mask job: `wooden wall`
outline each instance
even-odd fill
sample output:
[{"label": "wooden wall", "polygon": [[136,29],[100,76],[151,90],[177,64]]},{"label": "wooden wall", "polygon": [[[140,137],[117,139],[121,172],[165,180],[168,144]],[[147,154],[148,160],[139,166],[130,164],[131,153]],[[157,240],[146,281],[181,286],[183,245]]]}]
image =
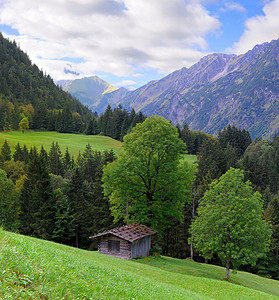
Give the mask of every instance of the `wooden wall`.
[{"label": "wooden wall", "polygon": [[149,255],[149,253],[151,246],[151,236],[150,236],[139,239],[132,244],[131,258],[133,259],[134,258],[145,257]]},{"label": "wooden wall", "polygon": [[[111,236],[105,237],[102,238],[99,243],[98,247],[98,251],[99,253],[112,256],[125,259],[131,259],[131,243],[127,241],[112,235]],[[108,243],[109,239],[120,242],[120,247],[119,252],[117,251],[109,251]]]}]

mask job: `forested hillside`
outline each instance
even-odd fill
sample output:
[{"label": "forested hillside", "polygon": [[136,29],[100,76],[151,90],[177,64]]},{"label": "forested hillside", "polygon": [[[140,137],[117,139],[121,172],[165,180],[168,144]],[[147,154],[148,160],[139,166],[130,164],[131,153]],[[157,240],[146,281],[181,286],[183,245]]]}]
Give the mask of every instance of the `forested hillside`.
[{"label": "forested hillside", "polygon": [[[99,117],[93,114],[91,110],[86,107],[68,93],[64,92],[60,87],[56,86],[50,76],[44,74],[36,65],[32,64],[27,55],[19,49],[15,42],[11,42],[7,40],[0,33],[0,131],[7,130],[17,130],[34,129],[72,133],[100,134],[110,136],[115,139],[122,140],[124,135],[130,131],[138,122],[142,122],[145,118],[140,112],[136,114],[134,110],[130,112],[122,110],[121,106],[112,110],[109,105],[104,114]],[[22,128],[22,120],[28,123]]]},{"label": "forested hillside", "polygon": [[15,42],[11,42],[4,38],[0,32],[0,130],[18,129],[19,123],[23,117],[28,117],[29,123],[29,127],[33,129],[55,129],[64,132],[77,132],[84,128],[84,123],[92,116],[92,112],[69,94],[65,92],[60,88],[56,86],[52,79],[31,62],[27,54],[20,50]]}]

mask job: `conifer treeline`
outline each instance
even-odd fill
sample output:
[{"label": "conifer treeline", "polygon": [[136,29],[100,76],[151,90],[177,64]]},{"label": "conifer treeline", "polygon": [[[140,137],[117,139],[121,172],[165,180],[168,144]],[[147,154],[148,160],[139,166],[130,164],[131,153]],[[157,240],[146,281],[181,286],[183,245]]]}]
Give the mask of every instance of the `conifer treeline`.
[{"label": "conifer treeline", "polygon": [[89,143],[83,152],[74,161],[67,149],[63,155],[57,143],[53,143],[48,154],[43,147],[38,151],[35,147],[28,150],[26,146],[16,145],[14,153],[11,157],[11,150],[6,140],[1,148],[0,161],[0,194],[1,222],[6,230],[16,230],[23,234],[33,236],[87,249],[90,244],[88,237],[94,233],[113,227],[113,219],[110,212],[108,200],[104,198],[101,179],[103,172],[103,166],[116,158],[113,150],[101,152],[93,151]]}]

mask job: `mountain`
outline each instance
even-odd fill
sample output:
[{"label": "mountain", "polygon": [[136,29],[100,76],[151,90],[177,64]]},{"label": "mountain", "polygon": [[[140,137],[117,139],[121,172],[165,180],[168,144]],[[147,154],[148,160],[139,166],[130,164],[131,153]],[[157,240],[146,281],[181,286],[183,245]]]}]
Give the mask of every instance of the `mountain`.
[{"label": "mountain", "polygon": [[118,89],[96,76],[86,77],[81,79],[69,80],[61,80],[56,83],[61,86],[63,90],[68,92],[75,97],[81,101],[84,105],[88,106],[91,110],[95,111],[99,114],[104,112],[108,104],[110,104],[114,107],[118,105],[119,101],[129,92],[124,88]]},{"label": "mountain", "polygon": [[140,110],[147,115],[158,114],[172,121],[172,123],[182,125],[185,121],[193,130],[201,130],[211,134],[215,134],[226,125],[230,124],[249,130],[253,138],[262,136],[269,137],[279,130],[279,39],[268,43],[255,46],[253,49],[242,55],[211,54],[203,58],[197,63],[188,69],[184,68],[171,74],[160,80],[152,82],[128,94],[122,101],[122,107],[134,107],[136,111]]},{"label": "mountain", "polygon": [[262,136],[268,138],[278,131],[279,124],[279,40],[257,45],[253,49],[242,55],[211,53],[189,68],[184,67],[159,80],[153,81],[133,91],[129,91],[123,88],[110,92],[110,85],[97,77],[80,79],[69,83],[63,88],[70,92],[93,110],[96,110],[99,114],[104,112],[108,103],[113,108],[120,104],[129,111],[133,107],[136,112],[140,111],[147,116],[154,115],[160,115],[172,121],[174,125],[187,123],[191,129],[203,131],[207,133],[214,134],[229,124],[249,130],[253,138]]},{"label": "mountain", "polygon": [[0,130],[18,129],[18,125],[21,119],[26,116],[29,120],[29,125],[31,129],[40,129],[57,130],[63,132],[76,132],[82,130],[87,120],[93,116],[93,113],[76,99],[55,84],[49,75],[45,75],[37,66],[30,61],[27,54],[20,49],[17,44],[6,39],[0,34]]}]

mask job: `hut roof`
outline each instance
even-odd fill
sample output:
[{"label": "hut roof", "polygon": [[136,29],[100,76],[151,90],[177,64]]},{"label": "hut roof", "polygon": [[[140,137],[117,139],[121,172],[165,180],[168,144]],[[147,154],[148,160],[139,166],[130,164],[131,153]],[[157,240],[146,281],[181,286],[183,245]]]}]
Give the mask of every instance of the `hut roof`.
[{"label": "hut roof", "polygon": [[91,238],[98,238],[104,236],[110,235],[111,234],[118,237],[128,241],[133,242],[141,238],[156,234],[158,232],[154,230],[143,225],[137,223],[133,223],[133,224],[124,225],[124,226],[105,231],[101,233],[96,234],[90,237]]}]

